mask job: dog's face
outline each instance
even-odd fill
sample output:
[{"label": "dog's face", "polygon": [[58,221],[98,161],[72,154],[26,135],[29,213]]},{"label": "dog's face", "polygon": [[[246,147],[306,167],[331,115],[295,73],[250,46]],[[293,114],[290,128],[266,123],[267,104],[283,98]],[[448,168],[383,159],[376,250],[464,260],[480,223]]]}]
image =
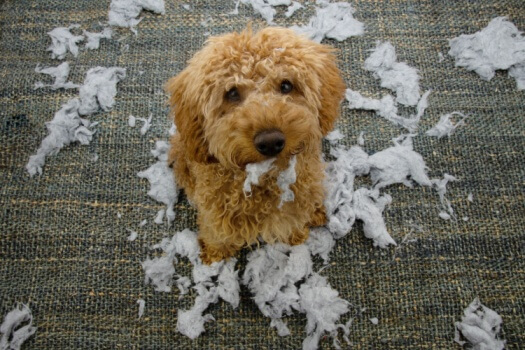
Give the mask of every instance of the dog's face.
[{"label": "dog's face", "polygon": [[191,59],[187,68],[168,82],[167,87],[178,130],[188,158],[195,161],[208,162],[218,161],[225,166],[242,168],[248,163],[258,162],[271,157],[289,158],[291,155],[318,149],[321,137],[331,130],[338,114],[345,87],[335,63],[331,48],[313,42],[297,35],[293,31],[282,28],[267,28],[255,34],[249,29],[241,33],[233,33],[210,39],[205,47]]}]

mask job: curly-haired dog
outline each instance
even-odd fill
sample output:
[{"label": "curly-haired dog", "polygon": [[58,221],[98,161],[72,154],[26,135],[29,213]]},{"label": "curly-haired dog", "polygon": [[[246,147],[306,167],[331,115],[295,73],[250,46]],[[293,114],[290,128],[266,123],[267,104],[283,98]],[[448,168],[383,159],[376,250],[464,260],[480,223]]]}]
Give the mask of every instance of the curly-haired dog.
[{"label": "curly-haired dog", "polygon": [[[277,241],[294,245],[303,243],[308,237],[309,227],[325,224],[323,179],[324,169],[321,153],[321,138],[331,130],[338,115],[345,88],[331,48],[311,41],[288,29],[271,27],[254,33],[250,28],[240,33],[233,33],[210,38],[205,47],[194,56],[182,72],[167,83],[166,87],[178,132],[171,140],[170,163],[174,169],[176,179],[198,211],[199,237],[202,261],[207,264],[232,256],[244,246],[256,243],[259,237],[270,243]],[[296,198],[280,207],[281,190],[276,183],[277,174],[287,168],[292,155],[296,156],[296,182],[291,186]],[[243,191],[246,164],[260,162],[275,157],[272,170],[262,176],[249,197]]]}]

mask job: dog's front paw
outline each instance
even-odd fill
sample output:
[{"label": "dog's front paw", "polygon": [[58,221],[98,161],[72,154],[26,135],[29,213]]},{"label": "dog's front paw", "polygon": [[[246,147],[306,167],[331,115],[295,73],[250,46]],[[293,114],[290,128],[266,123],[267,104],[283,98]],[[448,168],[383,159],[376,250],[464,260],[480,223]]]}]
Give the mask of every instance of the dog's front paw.
[{"label": "dog's front paw", "polygon": [[220,248],[207,244],[203,240],[199,240],[200,245],[201,249],[200,257],[202,262],[207,265],[211,265],[212,263],[217,262],[230,258],[236,251],[229,249],[225,246],[221,246]]},{"label": "dog's front paw", "polygon": [[308,239],[309,233],[309,227],[305,227],[301,230],[296,230],[292,233],[290,237],[289,236],[288,244],[293,246],[302,244]]}]

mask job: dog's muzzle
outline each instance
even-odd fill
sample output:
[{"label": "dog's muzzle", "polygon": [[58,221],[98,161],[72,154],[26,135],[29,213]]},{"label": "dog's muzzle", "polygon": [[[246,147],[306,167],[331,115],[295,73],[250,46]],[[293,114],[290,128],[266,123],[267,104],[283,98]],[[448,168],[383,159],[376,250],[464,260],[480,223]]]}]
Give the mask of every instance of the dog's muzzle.
[{"label": "dog's muzzle", "polygon": [[254,144],[257,151],[263,155],[271,157],[275,156],[281,152],[284,148],[286,141],[285,135],[281,131],[276,129],[266,130],[260,132],[255,136],[254,140]]}]

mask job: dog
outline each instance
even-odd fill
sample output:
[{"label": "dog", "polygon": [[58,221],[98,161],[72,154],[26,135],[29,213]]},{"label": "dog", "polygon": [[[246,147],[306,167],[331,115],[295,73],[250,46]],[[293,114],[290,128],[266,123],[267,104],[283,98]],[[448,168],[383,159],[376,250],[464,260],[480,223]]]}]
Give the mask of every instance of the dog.
[{"label": "dog", "polygon": [[[268,243],[280,242],[292,245],[303,244],[309,236],[309,227],[324,225],[326,221],[324,206],[324,163],[322,157],[322,137],[332,130],[345,92],[345,85],[336,63],[335,50],[328,46],[316,43],[286,28],[270,27],[255,31],[249,27],[243,31],[209,38],[205,46],[190,59],[185,69],[166,83],[166,89],[177,132],[170,140],[171,147],[168,159],[178,183],[184,190],[188,199],[196,208],[202,262],[208,264],[232,257],[243,247],[259,243],[259,238]],[[281,191],[275,180],[295,155],[296,182],[291,187],[295,199],[279,206]],[[248,197],[243,190],[247,165],[264,161],[274,158],[273,166],[268,173],[264,174]]]}]

